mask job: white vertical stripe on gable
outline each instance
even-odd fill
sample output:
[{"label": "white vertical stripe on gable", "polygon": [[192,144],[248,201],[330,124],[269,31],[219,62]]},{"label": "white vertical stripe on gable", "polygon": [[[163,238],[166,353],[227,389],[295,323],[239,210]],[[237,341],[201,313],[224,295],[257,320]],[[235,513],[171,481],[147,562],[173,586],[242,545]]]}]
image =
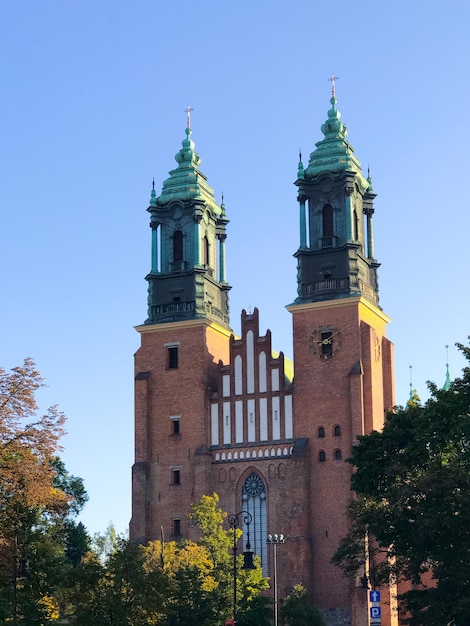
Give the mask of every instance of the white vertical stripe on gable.
[{"label": "white vertical stripe on gable", "polygon": [[254,383],[254,335],[252,330],[248,331],[246,336],[247,356],[247,362],[246,366],[247,370],[247,393],[254,393],[255,384]]},{"label": "white vertical stripe on gable", "polygon": [[223,375],[222,378],[223,391],[222,392],[223,397],[227,397],[230,396],[230,375]]},{"label": "white vertical stripe on gable", "polygon": [[272,391],[279,391],[279,369],[272,369],[271,372],[272,387]]},{"label": "white vertical stripe on gable", "polygon": [[224,402],[223,405],[223,444],[227,444],[231,443],[231,425],[230,406],[230,402]]},{"label": "white vertical stripe on gable", "polygon": [[274,441],[280,439],[280,407],[279,396],[272,397],[272,437]]},{"label": "white vertical stripe on gable", "polygon": [[256,420],[255,407],[255,403],[254,399],[252,399],[247,401],[247,422],[248,442],[254,442],[256,437]]},{"label": "white vertical stripe on gable", "polygon": [[266,365],[266,354],[263,350],[259,354],[259,391],[262,393],[266,392],[267,388],[267,383],[266,376],[267,378]]},{"label": "white vertical stripe on gable", "polygon": [[242,390],[243,386],[242,381],[242,359],[240,355],[236,355],[234,364],[235,374],[235,395],[242,395]]},{"label": "white vertical stripe on gable", "polygon": [[218,408],[218,404],[212,404],[211,407],[211,445],[219,445],[219,425]]},{"label": "white vertical stripe on gable", "polygon": [[236,434],[236,443],[243,443],[244,439],[243,438],[243,401],[240,400],[235,402],[235,412]]},{"label": "white vertical stripe on gable", "polygon": [[293,427],[292,404],[292,395],[286,395],[284,400],[285,400],[284,404],[285,408],[285,438],[293,438]]},{"label": "white vertical stripe on gable", "polygon": [[268,440],[268,429],[267,406],[267,398],[260,398],[260,408],[259,406],[260,413],[260,441],[264,441]]}]

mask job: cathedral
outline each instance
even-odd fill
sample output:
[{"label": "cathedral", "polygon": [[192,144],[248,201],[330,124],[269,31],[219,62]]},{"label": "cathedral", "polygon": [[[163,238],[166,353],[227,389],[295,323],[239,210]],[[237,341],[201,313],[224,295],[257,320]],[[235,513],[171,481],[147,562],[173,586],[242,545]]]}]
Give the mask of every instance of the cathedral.
[{"label": "cathedral", "polygon": [[[370,176],[363,173],[339,114],[333,81],[332,96],[322,134],[305,166],[300,160],[296,179],[299,222],[299,246],[293,253],[297,260],[297,289],[292,284],[293,301],[286,306],[292,316],[294,363],[272,350],[270,330],[260,332],[258,310],[241,312],[241,336],[234,336],[229,323],[229,293],[225,253],[228,219],[224,203],[218,203],[205,175],[200,171],[201,159],[195,150],[189,116],[182,146],[175,158],[177,163],[158,194],[152,188],[149,209],[151,231],[151,268],[148,276],[148,317],[137,329],[142,342],[135,356],[135,460],[132,472],[132,502],[131,539],[142,542],[160,537],[161,527],[170,539],[197,539],[187,517],[192,504],[206,494],[218,493],[220,507],[230,514],[249,512],[249,528],[243,519],[244,543],[248,530],[251,548],[261,559],[264,574],[272,579],[276,567],[278,596],[281,602],[295,584],[303,583],[330,626],[366,626],[370,623],[396,626],[398,619],[393,588],[381,590],[380,620],[372,623],[368,594],[360,577],[349,580],[329,561],[348,529],[345,508],[350,498],[351,466],[345,462],[357,437],[383,427],[385,411],[395,405],[393,347],[385,334],[389,319],[380,307],[373,227],[375,193]],[[286,541],[273,549],[266,536],[282,532]]]}]

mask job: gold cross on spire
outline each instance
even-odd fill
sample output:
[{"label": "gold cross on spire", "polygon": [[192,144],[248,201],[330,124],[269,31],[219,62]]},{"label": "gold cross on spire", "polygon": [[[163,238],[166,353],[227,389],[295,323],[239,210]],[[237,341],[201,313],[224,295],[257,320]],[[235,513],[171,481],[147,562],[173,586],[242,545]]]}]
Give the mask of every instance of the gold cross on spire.
[{"label": "gold cross on spire", "polygon": [[332,84],[332,97],[336,99],[335,82],[336,80],[340,78],[339,77],[332,74],[330,78],[328,79]]},{"label": "gold cross on spire", "polygon": [[187,127],[190,128],[191,116],[191,111],[193,111],[193,108],[192,108],[188,105],[184,111],[187,113]]}]

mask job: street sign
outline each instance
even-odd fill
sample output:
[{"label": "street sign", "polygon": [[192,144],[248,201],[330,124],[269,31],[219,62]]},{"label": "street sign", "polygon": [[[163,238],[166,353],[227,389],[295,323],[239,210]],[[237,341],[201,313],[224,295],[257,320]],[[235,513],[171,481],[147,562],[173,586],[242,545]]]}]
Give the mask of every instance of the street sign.
[{"label": "street sign", "polygon": [[371,603],[380,603],[380,591],[374,590],[370,590],[369,593],[369,598]]},{"label": "street sign", "polygon": [[370,608],[370,616],[371,620],[375,619],[380,621],[381,617],[381,607],[379,606],[373,606],[371,607]]}]

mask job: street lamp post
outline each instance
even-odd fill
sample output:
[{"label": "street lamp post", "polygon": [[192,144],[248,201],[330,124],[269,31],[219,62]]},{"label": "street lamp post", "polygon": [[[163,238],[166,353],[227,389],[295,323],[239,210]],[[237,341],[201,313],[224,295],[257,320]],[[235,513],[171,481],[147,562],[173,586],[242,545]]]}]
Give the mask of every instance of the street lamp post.
[{"label": "street lamp post", "polygon": [[267,545],[273,545],[273,576],[274,610],[274,626],[278,626],[278,604],[277,581],[277,545],[285,543],[285,539],[283,534],[269,534],[267,537]]},{"label": "street lamp post", "polygon": [[233,624],[236,626],[237,620],[237,545],[238,541],[236,532],[240,525],[240,517],[243,516],[243,522],[246,526],[247,530],[247,537],[246,548],[243,552],[244,560],[243,569],[247,570],[256,568],[253,562],[253,551],[251,550],[249,530],[250,525],[252,522],[252,515],[246,511],[242,511],[234,515],[230,515],[228,519],[230,527],[233,531]]}]

